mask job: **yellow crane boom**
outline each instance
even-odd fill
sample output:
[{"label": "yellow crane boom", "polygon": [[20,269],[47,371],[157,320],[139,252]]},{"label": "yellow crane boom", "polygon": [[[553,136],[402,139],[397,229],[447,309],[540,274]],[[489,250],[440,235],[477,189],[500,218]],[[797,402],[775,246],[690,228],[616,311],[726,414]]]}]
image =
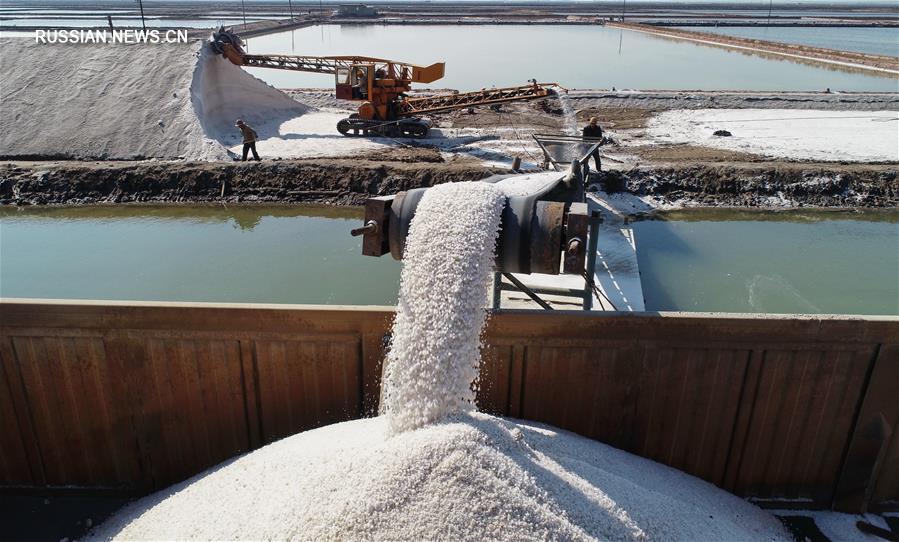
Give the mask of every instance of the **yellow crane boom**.
[{"label": "yellow crane boom", "polygon": [[414,83],[431,83],[440,79],[444,76],[445,63],[434,63],[428,66],[419,66],[408,63],[372,57],[356,56],[305,56],[283,55],[257,55],[245,54],[242,58],[242,65],[250,67],[268,68],[337,75],[341,69],[349,70],[356,66],[365,65],[374,66],[376,72],[383,69],[384,79],[397,79]]}]

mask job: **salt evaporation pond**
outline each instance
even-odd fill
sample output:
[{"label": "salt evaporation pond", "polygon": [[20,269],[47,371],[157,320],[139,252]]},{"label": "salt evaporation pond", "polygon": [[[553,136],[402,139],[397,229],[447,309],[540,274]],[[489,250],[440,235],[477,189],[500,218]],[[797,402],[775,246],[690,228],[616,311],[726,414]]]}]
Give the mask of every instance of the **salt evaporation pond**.
[{"label": "salt evaporation pond", "polygon": [[[427,65],[439,61],[446,61],[446,76],[432,86],[470,90],[486,87],[520,85],[532,78],[545,82],[557,82],[569,88],[748,90],[785,90],[898,91],[899,83],[895,78],[848,72],[838,67],[813,66],[780,57],[765,57],[750,53],[599,26],[525,25],[323,25],[247,39],[249,52],[307,55],[361,55],[381,57]],[[334,78],[324,75],[255,68],[249,72],[279,88],[330,87]]]},{"label": "salt evaporation pond", "polygon": [[792,539],[776,518],[751,504],[684,473],[553,428],[506,420],[473,412],[484,304],[492,279],[492,261],[505,198],[502,184],[459,183],[439,185],[425,192],[411,223],[383,390],[385,413],[380,417],[331,425],[283,439],[134,503],[99,526],[87,539],[157,540],[161,539],[448,540],[735,540],[784,541]]},{"label": "salt evaporation pond", "polygon": [[[373,258],[361,256],[360,239],[348,236],[349,229],[359,226],[360,210],[311,206],[228,206],[158,207],[0,208],[0,296],[15,297],[176,301],[393,305],[396,301],[400,266],[388,256]],[[859,213],[794,211],[778,213],[692,210],[666,216],[666,220],[640,221],[634,225],[647,310],[665,310],[796,313],[899,314],[899,215],[894,211]]]},{"label": "salt evaporation pond", "polygon": [[696,27],[692,26],[682,27],[674,27],[684,30],[729,36],[819,47],[880,55],[899,56],[899,28],[892,27],[772,27],[759,25],[750,27]]}]

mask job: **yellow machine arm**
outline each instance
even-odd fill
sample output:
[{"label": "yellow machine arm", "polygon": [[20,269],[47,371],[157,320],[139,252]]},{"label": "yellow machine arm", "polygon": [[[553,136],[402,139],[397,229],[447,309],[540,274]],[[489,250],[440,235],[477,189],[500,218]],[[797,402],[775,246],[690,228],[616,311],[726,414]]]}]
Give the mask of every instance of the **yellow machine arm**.
[{"label": "yellow machine arm", "polygon": [[349,70],[360,66],[373,67],[375,72],[382,75],[377,79],[400,80],[406,84],[413,83],[431,83],[440,79],[444,76],[445,63],[435,63],[428,66],[418,66],[410,63],[372,57],[358,56],[307,56],[285,55],[252,55],[245,52],[242,47],[242,42],[239,36],[222,28],[213,35],[212,46],[215,51],[221,54],[234,64],[240,66],[279,69],[335,75],[341,70]]},{"label": "yellow machine arm", "polygon": [[399,79],[415,83],[430,83],[441,79],[444,75],[445,63],[435,63],[428,66],[419,66],[408,63],[372,57],[350,56],[327,56],[255,55],[245,54],[240,57],[243,66],[310,72],[335,75],[341,69],[347,70],[360,65],[373,65],[376,71],[383,70],[384,79]]},{"label": "yellow machine arm", "polygon": [[533,81],[528,85],[513,87],[483,89],[479,91],[464,93],[457,92],[412,98],[405,98],[397,104],[397,115],[404,117],[415,116],[429,113],[462,109],[471,107],[543,98],[555,94],[555,88],[566,90],[556,83],[539,83]]}]

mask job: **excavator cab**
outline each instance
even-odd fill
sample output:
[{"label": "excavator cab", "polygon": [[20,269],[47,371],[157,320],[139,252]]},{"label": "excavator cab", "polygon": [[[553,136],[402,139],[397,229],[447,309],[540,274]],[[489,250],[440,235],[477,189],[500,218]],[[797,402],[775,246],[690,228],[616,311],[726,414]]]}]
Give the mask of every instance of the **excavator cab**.
[{"label": "excavator cab", "polygon": [[374,66],[366,64],[352,64],[347,67],[338,67],[335,74],[335,94],[338,99],[355,100],[368,100],[370,95],[371,81]]},{"label": "excavator cab", "polygon": [[342,67],[338,67],[335,74],[335,98],[340,99],[348,100],[352,99],[352,86],[350,74],[350,68]]}]

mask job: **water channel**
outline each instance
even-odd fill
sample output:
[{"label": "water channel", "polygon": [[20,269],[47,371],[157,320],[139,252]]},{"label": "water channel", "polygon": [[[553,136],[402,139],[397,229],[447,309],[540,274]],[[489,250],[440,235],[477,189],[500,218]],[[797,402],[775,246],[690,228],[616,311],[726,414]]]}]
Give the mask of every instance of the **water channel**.
[{"label": "water channel", "polygon": [[[349,236],[349,229],[360,224],[360,209],[313,206],[168,206],[68,207],[64,208],[0,208],[0,296],[9,297],[325,304],[391,305],[396,302],[400,265],[388,256],[378,258],[360,256],[360,239]],[[692,211],[665,214],[662,220],[637,221],[634,225],[647,310],[806,313],[899,314],[899,212],[786,212]]]}]

